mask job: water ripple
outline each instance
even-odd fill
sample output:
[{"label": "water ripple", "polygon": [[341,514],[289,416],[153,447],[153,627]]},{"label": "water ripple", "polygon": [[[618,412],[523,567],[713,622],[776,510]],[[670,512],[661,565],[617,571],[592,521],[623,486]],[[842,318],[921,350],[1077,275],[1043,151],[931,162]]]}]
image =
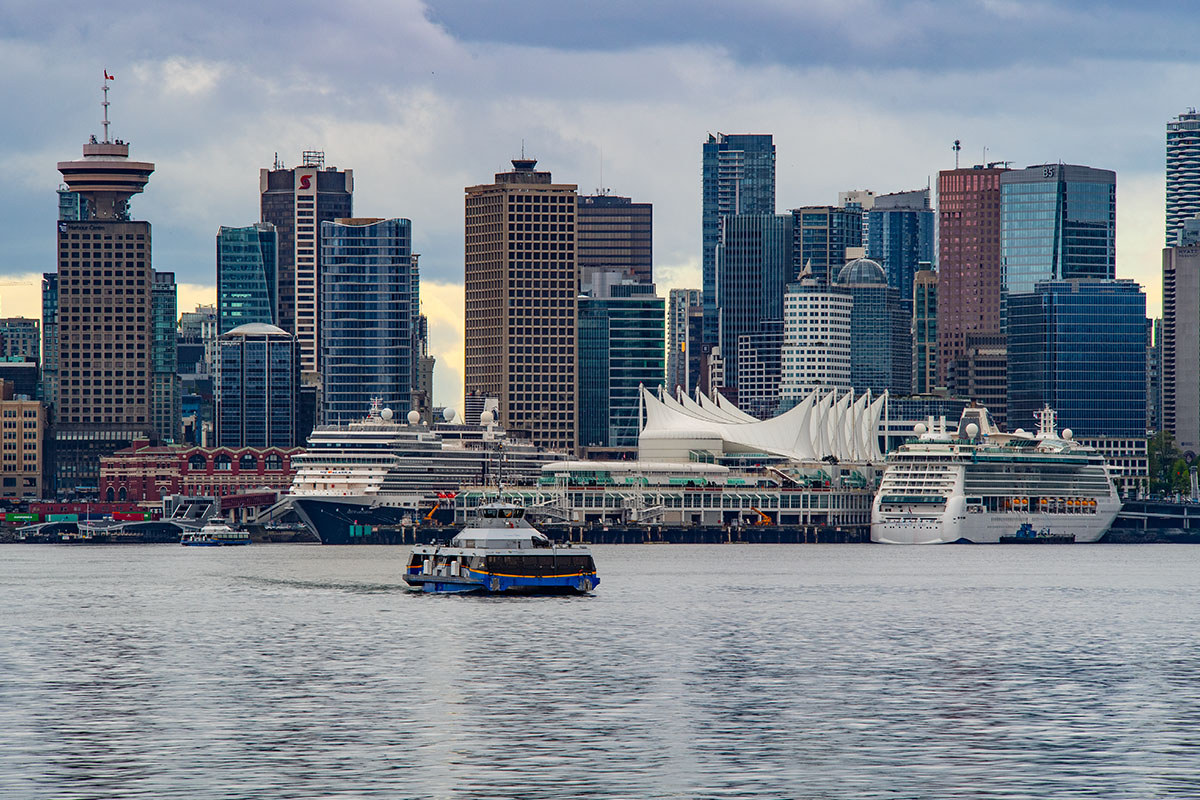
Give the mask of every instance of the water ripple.
[{"label": "water ripple", "polygon": [[672,547],[596,547],[604,584],[592,597],[529,600],[422,596],[405,590],[403,548],[260,547],[200,553],[172,547],[7,547],[0,576],[0,796],[20,798],[806,798],[1147,798],[1200,796],[1200,645],[1196,645],[1200,548],[1161,546],[1026,548],[892,548],[861,546]]}]

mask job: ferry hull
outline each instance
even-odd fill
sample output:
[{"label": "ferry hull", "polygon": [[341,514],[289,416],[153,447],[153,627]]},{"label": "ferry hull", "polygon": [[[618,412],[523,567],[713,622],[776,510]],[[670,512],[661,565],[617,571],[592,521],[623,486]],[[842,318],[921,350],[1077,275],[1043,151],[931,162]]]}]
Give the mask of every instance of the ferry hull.
[{"label": "ferry hull", "polygon": [[409,585],[426,593],[527,594],[587,594],[600,583],[596,573],[555,576],[519,576],[494,574],[465,568],[463,577],[440,576],[423,574],[420,569],[410,568],[404,578]]}]

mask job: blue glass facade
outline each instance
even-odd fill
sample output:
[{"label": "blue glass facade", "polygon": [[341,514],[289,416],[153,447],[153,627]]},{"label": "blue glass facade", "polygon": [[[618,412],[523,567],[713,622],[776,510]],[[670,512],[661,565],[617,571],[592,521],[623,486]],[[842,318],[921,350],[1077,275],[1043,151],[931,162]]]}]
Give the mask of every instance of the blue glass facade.
[{"label": "blue glass facade", "polygon": [[827,285],[835,280],[838,271],[847,261],[847,248],[862,246],[863,225],[861,208],[844,208],[833,206],[809,206],[792,210],[794,239],[790,280],[798,276],[811,266],[811,276],[820,283]]},{"label": "blue glass facade", "polygon": [[58,273],[43,273],[42,286],[42,353],[39,395],[44,402],[53,407],[58,390],[58,367],[59,363],[58,330]]},{"label": "blue glass facade", "polygon": [[742,214],[775,214],[775,149],[772,134],[719,134],[709,136],[703,147],[702,170],[702,263],[704,327],[704,343],[712,345],[718,342],[717,259],[716,252],[720,237],[720,220],[722,216]]},{"label": "blue glass facade", "polygon": [[299,349],[294,336],[274,326],[263,324],[248,324],[223,335],[218,341],[216,392],[217,445],[223,447],[290,447],[304,444],[299,433],[300,360]]},{"label": "blue glass facade", "polygon": [[278,234],[273,225],[263,223],[239,228],[221,227],[216,238],[217,262],[218,334],[223,334],[243,324],[256,323],[278,325]]},{"label": "blue glass facade", "polygon": [[153,336],[151,351],[152,382],[151,403],[152,423],[160,441],[166,443],[177,443],[181,437],[181,417],[180,382],[178,377],[177,330],[177,289],[173,272],[155,272],[151,295]]},{"label": "blue glass facade", "polygon": [[1103,280],[1115,278],[1115,172],[1074,165],[1049,164],[1005,172],[1001,177],[1001,248],[1004,291],[1008,294],[1031,291],[1039,281],[1073,278]]},{"label": "blue glass facade", "polygon": [[323,419],[326,424],[344,424],[363,418],[375,397],[401,417],[410,410],[416,369],[414,347],[419,301],[411,243],[411,222],[406,219],[352,220],[321,223],[321,369],[324,400]]},{"label": "blue glass facade", "polygon": [[632,450],[637,447],[639,428],[639,386],[657,387],[665,381],[665,305],[663,299],[655,296],[653,283],[613,286],[610,298],[579,298],[579,443],[581,448],[598,447]]},{"label": "blue glass facade", "polygon": [[881,265],[866,258],[848,262],[837,275],[836,287],[852,297],[850,325],[851,346],[850,381],[855,393],[870,391],[877,395],[887,391],[902,396],[912,394],[912,352],[911,319],[896,290],[888,285]]},{"label": "blue glass facade", "polygon": [[928,189],[916,191],[882,195],[876,198],[874,207],[867,213],[867,256],[883,266],[890,286],[897,289],[902,300],[910,307],[914,292],[913,279],[922,262],[932,263],[934,256],[934,213],[930,206]]},{"label": "blue glass facade", "polygon": [[1008,426],[1032,429],[1036,423],[1033,414],[1047,403],[1058,412],[1060,428],[1071,428],[1077,436],[1144,437],[1146,432],[1146,296],[1137,283],[1129,280],[1096,281],[1058,280],[1038,283],[1033,292],[1008,296]]},{"label": "blue glass facade", "polygon": [[737,388],[738,384],[738,337],[759,333],[762,321],[783,319],[783,298],[790,275],[792,256],[792,215],[757,214],[724,217],[722,221],[722,237],[717,249],[717,303],[719,311],[719,342],[725,366],[724,386]]}]

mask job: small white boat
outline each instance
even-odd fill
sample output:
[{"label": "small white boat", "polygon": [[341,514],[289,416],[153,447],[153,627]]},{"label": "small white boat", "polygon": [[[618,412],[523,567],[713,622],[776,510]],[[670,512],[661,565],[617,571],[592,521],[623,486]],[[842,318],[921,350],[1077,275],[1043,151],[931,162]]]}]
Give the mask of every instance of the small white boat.
[{"label": "small white boat", "polygon": [[207,523],[199,531],[184,532],[181,536],[181,546],[229,546],[248,545],[250,541],[250,534],[246,531],[234,528],[222,522]]}]

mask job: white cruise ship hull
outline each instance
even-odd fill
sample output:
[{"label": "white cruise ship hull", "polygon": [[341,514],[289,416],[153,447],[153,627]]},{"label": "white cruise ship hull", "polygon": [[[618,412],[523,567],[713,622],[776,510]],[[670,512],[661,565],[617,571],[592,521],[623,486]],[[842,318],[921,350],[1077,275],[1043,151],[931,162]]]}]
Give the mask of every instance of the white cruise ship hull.
[{"label": "white cruise ship hull", "polygon": [[1055,535],[1073,536],[1076,543],[1096,542],[1107,532],[1120,508],[1120,503],[1107,503],[1111,507],[1098,509],[1097,513],[1084,515],[1060,514],[1040,514],[1024,515],[1010,514],[964,513],[962,504],[955,510],[952,498],[949,508],[941,514],[934,516],[912,514],[881,514],[877,508],[873,511],[871,537],[872,542],[891,544],[945,544],[958,542],[983,543],[999,543],[1002,536],[1014,536],[1024,522],[1039,530],[1046,530]]}]

